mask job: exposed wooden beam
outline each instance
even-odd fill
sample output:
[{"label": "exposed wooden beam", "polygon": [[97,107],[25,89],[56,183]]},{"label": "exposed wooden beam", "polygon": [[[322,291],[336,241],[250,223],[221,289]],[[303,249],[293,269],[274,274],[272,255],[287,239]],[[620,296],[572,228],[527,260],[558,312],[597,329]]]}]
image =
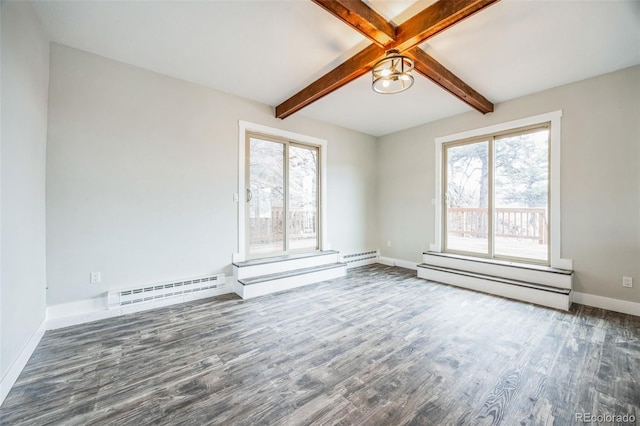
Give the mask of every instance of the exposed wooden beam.
[{"label": "exposed wooden beam", "polygon": [[[372,44],[282,103],[276,107],[276,117],[283,119],[315,101],[361,76],[369,71],[378,60],[384,58],[387,49],[394,48],[404,51],[410,49],[458,22],[492,4],[499,0],[440,0],[399,26],[396,30],[396,39],[384,48]],[[464,91],[464,86],[459,88]]]},{"label": "exposed wooden beam", "polygon": [[440,0],[425,9],[406,21],[397,28],[396,33],[396,40],[390,47],[396,48],[402,52],[408,50],[472,15],[495,3],[500,0]]},{"label": "exposed wooden beam", "polygon": [[283,119],[315,101],[370,71],[373,66],[385,53],[385,49],[381,48],[374,44],[372,44],[343,63],[276,107],[276,117]]},{"label": "exposed wooden beam", "polygon": [[417,46],[405,52],[405,55],[414,60],[415,70],[426,77],[472,107],[484,114],[494,111],[494,106],[491,102],[464,82],[432,57]]},{"label": "exposed wooden beam", "polygon": [[311,0],[342,21],[362,34],[380,47],[384,47],[395,40],[396,36],[396,28],[383,17],[360,0]]}]

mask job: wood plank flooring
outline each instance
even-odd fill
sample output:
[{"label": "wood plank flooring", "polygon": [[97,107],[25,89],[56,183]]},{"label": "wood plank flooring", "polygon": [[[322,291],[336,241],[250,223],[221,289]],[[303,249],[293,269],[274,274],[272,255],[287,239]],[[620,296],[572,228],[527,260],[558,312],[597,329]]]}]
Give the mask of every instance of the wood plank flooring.
[{"label": "wood plank flooring", "polygon": [[145,424],[184,425],[296,425],[319,424],[354,425],[574,425],[577,413],[640,416],[640,318],[577,305],[567,313],[421,280],[410,270],[376,265],[350,270],[346,277],[247,301],[228,295],[47,332],[0,410],[0,425],[141,425]]}]

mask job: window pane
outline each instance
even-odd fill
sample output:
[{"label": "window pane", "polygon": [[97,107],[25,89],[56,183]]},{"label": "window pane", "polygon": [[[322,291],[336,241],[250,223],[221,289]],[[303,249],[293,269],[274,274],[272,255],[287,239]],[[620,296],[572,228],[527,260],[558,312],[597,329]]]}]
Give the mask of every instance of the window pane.
[{"label": "window pane", "polygon": [[488,200],[489,195],[488,182],[489,160],[488,150],[489,144],[487,140],[463,145],[452,146],[446,148],[447,173],[446,190],[446,249],[465,252],[488,254],[489,247],[488,233],[489,229]]},{"label": "window pane", "polygon": [[318,172],[317,149],[290,145],[289,150],[289,232],[289,250],[312,249],[318,248],[317,216],[318,204],[317,184]]},{"label": "window pane", "polygon": [[495,252],[496,256],[523,258],[543,261],[548,261],[548,199],[549,177],[549,158],[548,129],[539,129],[526,134],[497,138],[494,143],[495,155]]},{"label": "window pane", "polygon": [[284,251],[284,144],[252,138],[250,138],[249,169],[249,188],[251,192],[251,199],[248,204],[249,214],[249,255],[261,255],[276,254]]}]

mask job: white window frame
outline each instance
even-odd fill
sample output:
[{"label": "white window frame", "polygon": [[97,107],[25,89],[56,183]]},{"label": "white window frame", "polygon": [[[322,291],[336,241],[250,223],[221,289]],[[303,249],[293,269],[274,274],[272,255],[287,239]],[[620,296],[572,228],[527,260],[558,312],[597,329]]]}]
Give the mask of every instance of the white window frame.
[{"label": "white window frame", "polygon": [[444,198],[442,192],[443,171],[442,167],[443,147],[445,143],[478,137],[489,134],[498,133],[548,122],[550,123],[550,192],[549,196],[550,208],[549,226],[550,230],[550,246],[549,261],[552,268],[573,270],[573,260],[561,258],[561,199],[560,195],[561,183],[560,167],[561,163],[561,125],[562,109],[552,112],[502,123],[486,127],[436,138],[435,143],[435,198],[434,202],[435,210],[435,232],[434,241],[429,247],[430,251],[437,252],[442,252],[442,213]]},{"label": "white window frame", "polygon": [[238,144],[238,191],[234,197],[238,203],[238,214],[237,221],[238,229],[237,252],[233,254],[233,262],[241,262],[247,260],[246,239],[246,222],[245,218],[246,206],[245,198],[246,190],[246,141],[247,133],[257,133],[278,138],[285,139],[317,147],[319,152],[320,172],[319,213],[320,243],[320,250],[330,250],[330,245],[327,239],[327,185],[326,161],[328,141],[323,139],[245,121],[239,119]]}]

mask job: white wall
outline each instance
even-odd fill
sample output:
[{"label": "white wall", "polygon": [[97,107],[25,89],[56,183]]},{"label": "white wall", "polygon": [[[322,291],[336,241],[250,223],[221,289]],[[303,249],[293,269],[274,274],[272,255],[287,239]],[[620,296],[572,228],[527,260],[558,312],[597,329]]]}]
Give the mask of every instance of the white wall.
[{"label": "white wall", "polygon": [[[278,121],[269,106],[52,43],[51,54],[49,133],[47,156],[47,304],[52,305],[99,297],[109,289],[221,272],[230,274],[231,254],[237,251],[237,205],[233,200],[238,178],[238,120],[244,120],[328,140],[328,238],[333,248],[345,252],[376,247],[375,137],[298,116]],[[90,271],[101,271],[101,284],[89,284]]]},{"label": "white wall", "polygon": [[[379,194],[379,244],[383,256],[419,263],[422,251],[427,251],[434,238],[434,207],[430,204],[434,195],[434,138],[507,121],[562,109],[562,154],[561,158],[562,200],[562,258],[574,259],[574,291],[640,303],[640,66],[631,68],[523,97],[497,105],[494,113],[484,116],[474,111],[385,136],[379,139],[378,148]],[[628,289],[621,286],[622,276],[633,276],[634,288]],[[386,244],[387,240],[392,242],[390,249]]]},{"label": "white wall", "polygon": [[5,387],[7,373],[43,321],[45,312],[45,172],[49,55],[49,44],[29,4],[16,2],[1,2],[2,69],[1,128],[1,242],[2,248],[0,260],[1,277],[0,296],[0,376]]}]

